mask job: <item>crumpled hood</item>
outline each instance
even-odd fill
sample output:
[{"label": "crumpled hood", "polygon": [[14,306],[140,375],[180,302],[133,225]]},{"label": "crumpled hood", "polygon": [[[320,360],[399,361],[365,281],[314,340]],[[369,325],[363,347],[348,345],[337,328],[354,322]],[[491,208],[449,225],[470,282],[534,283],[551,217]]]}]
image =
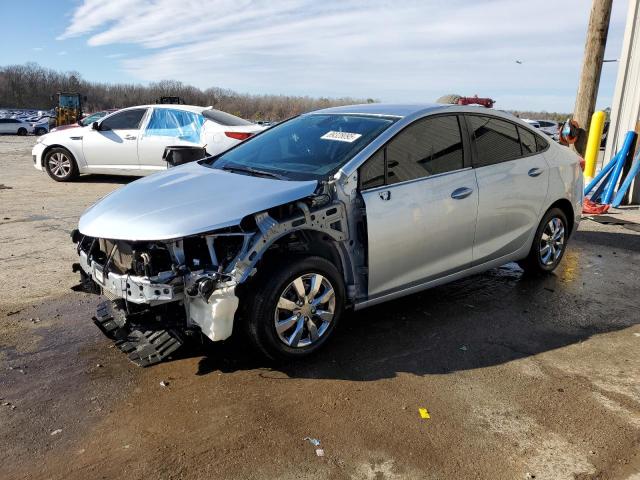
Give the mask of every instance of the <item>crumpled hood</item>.
[{"label": "crumpled hood", "polygon": [[79,222],[79,229],[82,234],[94,237],[134,241],[174,239],[236,225],[247,215],[303,198],[313,193],[317,185],[316,181],[288,181],[237,174],[207,167],[194,162],[137,180],[111,193],[84,212]]}]

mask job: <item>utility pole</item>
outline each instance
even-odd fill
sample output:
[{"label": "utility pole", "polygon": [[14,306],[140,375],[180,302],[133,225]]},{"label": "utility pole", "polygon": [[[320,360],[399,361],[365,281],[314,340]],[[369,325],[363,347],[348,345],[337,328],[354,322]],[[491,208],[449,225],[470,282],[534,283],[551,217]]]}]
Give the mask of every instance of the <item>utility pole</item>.
[{"label": "utility pole", "polygon": [[[584,56],[574,112],[574,118],[582,129],[588,132],[590,120],[595,108],[603,61],[611,14],[613,0],[592,0],[592,4],[585,46]],[[576,143],[576,148],[583,156],[586,145],[586,134],[579,137]]]}]

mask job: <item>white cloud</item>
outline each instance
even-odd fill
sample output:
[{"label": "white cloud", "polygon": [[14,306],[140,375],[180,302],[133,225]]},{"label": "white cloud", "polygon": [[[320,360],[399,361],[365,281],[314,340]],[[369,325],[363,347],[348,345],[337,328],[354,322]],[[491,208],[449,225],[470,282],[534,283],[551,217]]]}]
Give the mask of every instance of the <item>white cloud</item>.
[{"label": "white cloud", "polygon": [[59,51],[57,54],[60,56],[64,56],[68,54],[68,52],[63,50],[64,51]]},{"label": "white cloud", "polygon": [[32,50],[37,52],[45,50],[42,48],[44,47],[33,47]]},{"label": "white cloud", "polygon": [[114,53],[106,55],[106,58],[114,59],[121,58],[126,56],[126,54],[122,53]]},{"label": "white cloud", "polygon": [[[258,0],[185,0],[178,2],[171,0],[86,0],[74,12],[70,24],[60,38],[88,35],[88,45],[132,44],[141,48],[144,53],[122,60],[122,68],[137,78],[148,81],[174,78],[202,87],[215,85],[255,93],[286,93],[316,95],[370,97],[391,101],[431,101],[445,93],[477,94],[496,97],[499,108],[538,108],[571,110],[582,56],[588,13],[584,0],[564,0],[563,9],[572,15],[559,15],[556,1],[492,0],[470,2],[463,0],[413,0],[390,2],[383,0],[347,0],[339,1],[292,0],[285,2]],[[614,10],[609,44],[619,45],[625,8]]]}]

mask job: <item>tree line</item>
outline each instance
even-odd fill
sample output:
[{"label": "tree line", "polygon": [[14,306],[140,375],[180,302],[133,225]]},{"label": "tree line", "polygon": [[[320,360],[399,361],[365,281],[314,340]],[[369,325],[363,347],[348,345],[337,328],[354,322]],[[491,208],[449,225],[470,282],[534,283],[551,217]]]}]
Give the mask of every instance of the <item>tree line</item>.
[{"label": "tree line", "polygon": [[347,104],[374,102],[374,99],[338,98],[314,98],[306,96],[271,95],[259,95],[243,94],[227,89],[211,87],[204,90],[173,80],[165,80],[148,84],[104,83],[84,80],[78,71],[63,72],[43,67],[35,63],[29,63],[22,65],[0,66],[0,108],[28,108],[48,110],[54,107],[57,101],[55,96],[57,92],[76,92],[87,98],[83,105],[84,113],[108,109],[155,103],[161,96],[178,96],[186,104],[208,106],[251,120],[281,120],[307,111]]},{"label": "tree line", "polygon": [[[211,87],[204,90],[173,80],[165,80],[148,84],[104,83],[84,80],[78,71],[63,72],[43,67],[35,63],[29,63],[22,65],[0,66],[0,108],[28,108],[48,110],[55,106],[57,92],[76,92],[88,98],[82,107],[85,113],[108,109],[155,103],[161,96],[178,96],[185,104],[208,106],[251,120],[281,120],[305,112],[327,107],[358,103],[373,103],[375,99],[341,98],[315,98],[307,96],[267,95],[242,94],[232,90],[215,87]],[[572,114],[552,112],[511,111],[521,118],[542,119],[565,121]]]}]

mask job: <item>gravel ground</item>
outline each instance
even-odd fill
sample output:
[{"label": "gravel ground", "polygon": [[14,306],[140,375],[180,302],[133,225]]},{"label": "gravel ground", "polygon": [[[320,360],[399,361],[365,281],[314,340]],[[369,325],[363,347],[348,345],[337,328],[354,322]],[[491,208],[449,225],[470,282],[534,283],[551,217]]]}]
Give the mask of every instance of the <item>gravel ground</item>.
[{"label": "gravel ground", "polygon": [[[83,209],[130,179],[86,176],[71,184],[56,183],[32,168],[30,153],[34,138],[0,137],[0,359],[0,479],[156,478],[161,479],[469,479],[640,479],[640,235],[633,225],[606,225],[584,220],[556,274],[541,279],[526,278],[514,264],[347,316],[332,343],[316,357],[293,365],[271,365],[254,355],[236,340],[217,344],[145,370],[134,366],[98,332],[90,320],[99,298],[70,290],[78,279],[69,271],[76,254],[68,236]],[[616,218],[640,219],[637,210],[627,210]],[[427,408],[430,418],[422,419],[418,409]],[[305,437],[320,439],[320,447],[313,446]]]}]

